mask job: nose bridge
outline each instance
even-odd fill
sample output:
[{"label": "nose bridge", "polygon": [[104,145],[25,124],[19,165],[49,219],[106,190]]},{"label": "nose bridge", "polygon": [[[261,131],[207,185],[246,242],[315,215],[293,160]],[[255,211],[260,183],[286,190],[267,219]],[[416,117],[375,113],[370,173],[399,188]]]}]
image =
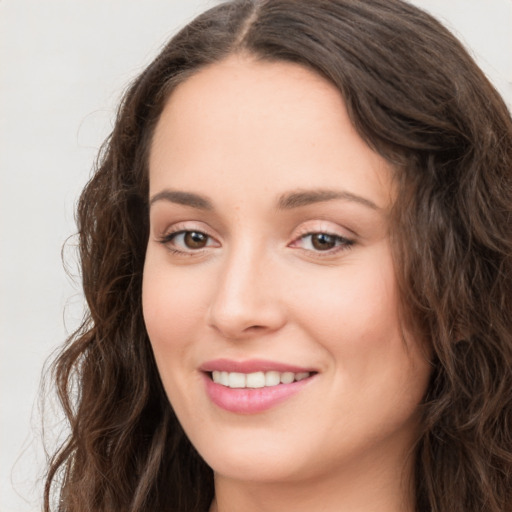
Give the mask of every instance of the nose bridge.
[{"label": "nose bridge", "polygon": [[209,323],[226,337],[231,338],[243,337],[256,332],[273,331],[282,325],[284,318],[279,305],[277,284],[274,280],[274,274],[271,260],[264,249],[263,245],[247,238],[240,241],[227,250],[221,268],[217,285],[210,306]]}]

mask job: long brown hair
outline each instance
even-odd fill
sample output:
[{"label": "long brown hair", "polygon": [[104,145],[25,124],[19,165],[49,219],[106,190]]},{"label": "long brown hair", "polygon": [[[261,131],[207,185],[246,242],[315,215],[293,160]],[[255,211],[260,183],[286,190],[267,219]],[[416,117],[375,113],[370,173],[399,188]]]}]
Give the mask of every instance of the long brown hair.
[{"label": "long brown hair", "polygon": [[433,374],[422,408],[422,434],[415,451],[416,512],[504,512],[512,509],[512,120],[504,103],[459,42],[433,17],[400,0],[235,0],[220,5],[203,14],[178,33],[130,87],[119,110],[114,130],[102,149],[96,171],[80,197],[77,214],[84,291],[88,307],[86,321],[68,341],[53,367],[58,392],[70,425],[70,436],[50,461],[45,494],[45,510],[78,511],[206,511],[213,497],[213,473],[186,439],[161,386],[141,313],[141,284],[148,229],[148,150],[155,124],[172,89],[196,71],[235,52],[247,52],[259,59],[291,61],[309,67],[335,84],[345,100],[352,122],[364,140],[393,164],[398,191],[391,233],[404,322],[433,348]]}]

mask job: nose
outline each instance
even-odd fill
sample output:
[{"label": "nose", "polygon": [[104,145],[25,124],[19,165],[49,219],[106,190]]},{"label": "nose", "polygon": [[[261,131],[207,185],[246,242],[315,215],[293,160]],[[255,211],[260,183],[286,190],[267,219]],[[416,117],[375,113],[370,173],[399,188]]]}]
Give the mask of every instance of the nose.
[{"label": "nose", "polygon": [[279,288],[279,280],[271,262],[252,250],[234,252],[228,257],[219,272],[219,277],[208,312],[208,324],[226,338],[234,340],[269,334],[278,330],[286,323],[285,307]]}]

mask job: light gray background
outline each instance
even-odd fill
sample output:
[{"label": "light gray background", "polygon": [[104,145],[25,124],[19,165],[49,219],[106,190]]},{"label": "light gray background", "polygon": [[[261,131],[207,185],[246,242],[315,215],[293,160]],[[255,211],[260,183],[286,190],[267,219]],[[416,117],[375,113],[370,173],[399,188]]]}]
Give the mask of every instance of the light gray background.
[{"label": "light gray background", "polygon": [[[39,382],[44,362],[81,319],[82,304],[72,237],[64,254],[73,278],[66,276],[61,260],[61,249],[66,239],[74,234],[73,209],[80,190],[89,175],[98,148],[111,129],[113,116],[118,100],[129,81],[141,71],[171,34],[216,0],[197,0],[0,0],[0,412],[0,512],[22,512],[40,510],[41,477],[44,460],[41,441],[42,427],[37,401]],[[461,37],[511,106],[512,102],[512,0],[414,0],[416,4],[430,10]],[[50,444],[58,430],[58,416],[50,409],[47,413]]]}]

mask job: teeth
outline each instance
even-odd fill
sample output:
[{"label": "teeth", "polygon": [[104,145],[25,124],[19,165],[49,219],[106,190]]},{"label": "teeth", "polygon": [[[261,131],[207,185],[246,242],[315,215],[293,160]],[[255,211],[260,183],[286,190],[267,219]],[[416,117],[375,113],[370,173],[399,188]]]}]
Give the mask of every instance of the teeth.
[{"label": "teeth", "polygon": [[256,372],[247,374],[236,372],[212,371],[212,380],[216,383],[232,388],[255,388],[272,387],[281,384],[289,384],[295,381],[299,381],[307,378],[312,374],[309,372],[299,372],[301,373],[271,371],[265,372]]},{"label": "teeth", "polygon": [[232,372],[231,371],[228,375],[228,386],[231,388],[242,388],[246,387],[246,375],[242,373]]},{"label": "teeth", "polygon": [[279,384],[280,384],[280,373],[276,371],[270,371],[265,373],[265,385],[268,386],[275,386]]},{"label": "teeth", "polygon": [[295,379],[294,378],[294,373],[290,372],[283,372],[285,373],[281,373],[280,378],[281,383],[284,384],[288,384],[292,383]]},{"label": "teeth", "polygon": [[249,388],[261,388],[265,386],[266,381],[264,372],[254,372],[256,373],[247,374],[246,379],[246,386]]},{"label": "teeth", "polygon": [[229,386],[229,376],[228,372],[224,371],[218,373],[220,373],[220,383],[225,386]]}]

